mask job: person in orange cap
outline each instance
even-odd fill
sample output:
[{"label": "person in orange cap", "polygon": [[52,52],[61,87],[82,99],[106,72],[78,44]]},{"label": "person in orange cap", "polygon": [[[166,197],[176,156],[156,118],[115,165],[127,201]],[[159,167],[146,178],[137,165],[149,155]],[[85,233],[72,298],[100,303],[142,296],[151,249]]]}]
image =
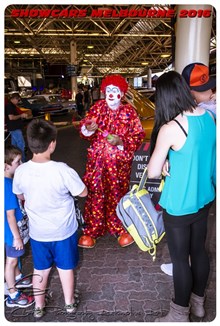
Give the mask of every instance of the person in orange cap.
[{"label": "person in orange cap", "polygon": [[182,70],[182,75],[186,81],[190,88],[192,94],[195,100],[199,107],[202,107],[207,110],[211,111],[216,118],[216,91],[215,93],[216,85],[216,79],[209,74],[209,67],[202,63],[196,62],[188,65]]},{"label": "person in orange cap", "polygon": [[128,192],[130,179],[131,167],[134,154],[143,141],[145,134],[137,113],[133,107],[129,104],[122,104],[122,98],[128,89],[128,85],[125,79],[120,75],[109,75],[103,79],[101,86],[101,91],[105,93],[105,99],[96,102],[90,109],[80,124],[80,131],[81,137],[88,139],[90,143],[87,160],[86,171],[83,179],[88,189],[88,197],[85,203],[84,218],[86,226],[83,231],[83,235],[79,239],[78,246],[85,248],[91,248],[95,246],[96,239],[102,236],[107,232],[117,237],[119,245],[123,247],[127,246],[134,242],[133,238],[127,233],[116,214],[116,207],[120,199]]}]

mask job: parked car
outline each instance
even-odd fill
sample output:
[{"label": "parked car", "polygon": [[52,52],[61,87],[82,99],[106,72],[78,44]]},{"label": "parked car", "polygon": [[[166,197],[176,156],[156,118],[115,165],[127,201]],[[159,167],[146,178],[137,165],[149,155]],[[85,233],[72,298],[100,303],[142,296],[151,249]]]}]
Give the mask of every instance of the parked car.
[{"label": "parked car", "polygon": [[49,103],[57,103],[62,104],[63,107],[69,110],[76,110],[76,103],[74,101],[66,100],[59,94],[42,94],[40,95],[35,95],[35,97],[44,97],[45,100]]},{"label": "parked car", "polygon": [[36,94],[36,96],[28,98],[21,98],[21,99],[18,104],[18,107],[22,108],[31,109],[34,117],[39,116],[46,115],[44,114],[49,112],[49,113],[53,115],[59,115],[68,113],[68,109],[64,108],[62,104],[60,103],[50,103],[42,96],[37,96]]},{"label": "parked car", "polygon": [[153,129],[155,118],[155,104],[148,98],[141,93],[130,86],[127,93],[125,95],[125,99],[124,97],[125,102],[130,103],[136,110],[140,118],[142,125],[143,128],[145,132],[145,137],[144,141],[149,141],[151,137],[151,134]]}]

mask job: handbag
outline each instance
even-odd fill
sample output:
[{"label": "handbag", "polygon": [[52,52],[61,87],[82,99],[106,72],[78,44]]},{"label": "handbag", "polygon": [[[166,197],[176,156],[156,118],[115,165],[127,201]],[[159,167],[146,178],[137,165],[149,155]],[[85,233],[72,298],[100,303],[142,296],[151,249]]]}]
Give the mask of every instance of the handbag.
[{"label": "handbag", "polygon": [[28,242],[30,238],[29,233],[29,219],[24,208],[24,201],[19,199],[18,198],[19,207],[21,211],[22,215],[22,219],[18,221],[17,220],[17,225],[21,239],[23,240],[24,245]]},{"label": "handbag", "polygon": [[78,223],[78,228],[81,230],[83,230],[85,226],[85,222],[83,216],[79,207],[78,199],[75,197],[73,197],[74,201],[75,209],[76,218]]},{"label": "handbag", "polygon": [[[144,187],[147,180],[147,167],[144,171],[141,179],[139,185],[134,185],[130,191],[120,200],[116,208],[116,212],[118,217],[122,222],[124,226],[133,238],[135,242],[142,251],[147,251],[151,256],[154,261],[156,257],[156,246],[161,240],[165,234],[164,225],[162,215],[162,211],[157,211],[154,206],[153,202],[152,202],[150,193]],[[161,179],[161,183],[158,189],[161,191],[163,184],[163,179]]]},{"label": "handbag", "polygon": [[29,232],[29,220],[27,215],[25,215],[27,214],[23,215],[22,219],[17,222],[17,225],[21,239],[23,240],[23,244],[25,245],[29,240],[30,239]]}]

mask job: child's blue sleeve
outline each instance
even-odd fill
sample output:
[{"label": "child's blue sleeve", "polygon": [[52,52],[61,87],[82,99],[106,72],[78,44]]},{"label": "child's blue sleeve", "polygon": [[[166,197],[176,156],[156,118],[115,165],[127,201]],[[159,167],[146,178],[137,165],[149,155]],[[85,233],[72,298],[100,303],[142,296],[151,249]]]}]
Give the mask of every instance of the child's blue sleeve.
[{"label": "child's blue sleeve", "polygon": [[5,182],[4,192],[5,204],[5,211],[6,211],[19,208],[19,205],[17,197],[12,191],[12,183],[10,182]]}]

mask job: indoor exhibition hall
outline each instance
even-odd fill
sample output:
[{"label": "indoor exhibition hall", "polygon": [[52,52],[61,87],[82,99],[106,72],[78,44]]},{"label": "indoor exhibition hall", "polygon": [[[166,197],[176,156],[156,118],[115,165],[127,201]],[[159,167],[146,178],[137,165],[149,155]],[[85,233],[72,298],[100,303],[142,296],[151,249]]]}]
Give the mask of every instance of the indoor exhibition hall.
[{"label": "indoor exhibition hall", "polygon": [[[111,4],[72,4],[10,4],[4,10],[4,84],[5,202],[4,309],[2,313],[4,322],[120,322],[124,323],[163,322],[212,322],[217,320],[216,296],[216,119],[216,10],[212,5]],[[152,209],[147,211],[143,197],[147,196]],[[129,213],[137,222],[127,223]],[[136,198],[141,205],[131,201],[137,191]]]}]

